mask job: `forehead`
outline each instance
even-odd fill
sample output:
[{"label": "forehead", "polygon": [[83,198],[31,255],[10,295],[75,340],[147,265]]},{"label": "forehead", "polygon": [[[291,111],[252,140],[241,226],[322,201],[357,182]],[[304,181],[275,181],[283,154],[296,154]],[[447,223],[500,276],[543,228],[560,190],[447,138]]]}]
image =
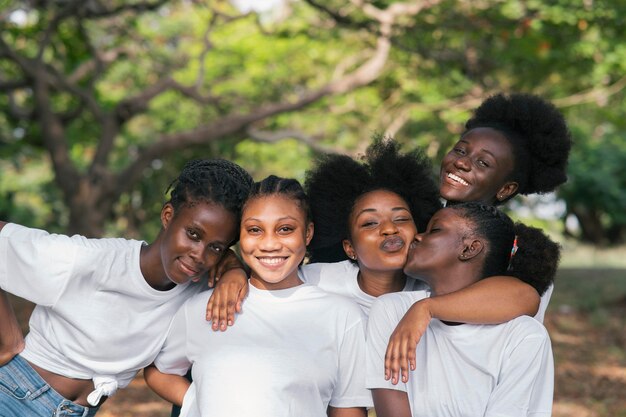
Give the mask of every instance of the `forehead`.
[{"label": "forehead", "polygon": [[457,210],[449,207],[450,208],[444,208],[438,211],[432,216],[430,220],[429,225],[436,223],[444,223],[448,225],[454,225],[455,230],[465,230],[468,225],[468,220],[465,218],[460,216]]},{"label": "forehead", "polygon": [[512,157],[513,148],[510,142],[503,133],[492,128],[486,127],[480,127],[469,130],[461,137],[460,142],[465,142],[467,143],[477,150],[492,154],[495,157],[501,158]]},{"label": "forehead", "polygon": [[284,195],[278,194],[257,196],[248,200],[244,206],[242,216],[242,220],[253,218],[261,220],[268,220],[288,217],[292,217],[298,220],[305,221],[306,214],[299,201]]},{"label": "forehead", "polygon": [[397,208],[402,208],[409,210],[408,203],[399,195],[391,191],[385,190],[373,190],[375,191],[368,192],[362,195],[355,201],[353,213],[367,209],[369,210],[382,211]]}]

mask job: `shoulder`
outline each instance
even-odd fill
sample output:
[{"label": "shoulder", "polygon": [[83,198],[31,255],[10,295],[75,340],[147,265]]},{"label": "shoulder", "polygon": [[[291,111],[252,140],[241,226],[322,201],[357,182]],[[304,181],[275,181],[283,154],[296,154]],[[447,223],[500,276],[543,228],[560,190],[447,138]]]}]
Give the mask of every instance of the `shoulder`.
[{"label": "shoulder", "polygon": [[501,337],[505,337],[506,343],[512,350],[520,346],[525,346],[525,350],[531,346],[536,346],[539,350],[542,345],[550,344],[550,340],[549,335],[545,327],[539,322],[533,318],[528,316],[521,316],[501,325],[500,326],[504,333]]},{"label": "shoulder", "polygon": [[413,304],[418,301],[429,297],[429,293],[424,290],[422,291],[411,291],[397,292],[383,295],[377,298],[374,302],[370,313],[370,317],[375,314],[393,315],[402,317]]},{"label": "shoulder", "polygon": [[358,267],[349,261],[340,261],[342,262],[328,263],[315,263],[303,265],[300,269],[302,277],[306,282],[316,285],[333,284],[339,284],[354,277],[358,274]]}]

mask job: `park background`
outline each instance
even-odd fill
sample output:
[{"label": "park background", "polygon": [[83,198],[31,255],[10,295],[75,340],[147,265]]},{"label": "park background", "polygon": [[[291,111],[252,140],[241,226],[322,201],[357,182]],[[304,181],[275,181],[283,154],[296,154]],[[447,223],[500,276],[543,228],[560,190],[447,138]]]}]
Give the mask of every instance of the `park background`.
[{"label": "park background", "polygon": [[[406,1],[324,0],[172,1],[158,0],[110,1],[86,0],[0,1],[0,219],[63,233],[79,233],[89,236],[123,236],[151,241],[159,229],[158,215],[167,187],[187,159],[219,157],[235,160],[260,179],[270,173],[302,179],[316,157],[327,152],[361,155],[375,132],[395,137],[408,150],[423,146],[435,166],[463,130],[463,123],[484,98],[498,92],[530,92],[548,98],[566,115],[574,138],[567,183],[555,193],[536,198],[518,198],[506,208],[516,218],[543,228],[563,245],[563,256],[546,322],[553,342],[556,364],[555,417],[626,417],[626,63],[626,2],[606,0],[426,0]],[[168,405],[149,392],[140,376],[103,406],[101,417],[167,416]],[[30,304],[15,299],[19,316],[26,330]]]}]

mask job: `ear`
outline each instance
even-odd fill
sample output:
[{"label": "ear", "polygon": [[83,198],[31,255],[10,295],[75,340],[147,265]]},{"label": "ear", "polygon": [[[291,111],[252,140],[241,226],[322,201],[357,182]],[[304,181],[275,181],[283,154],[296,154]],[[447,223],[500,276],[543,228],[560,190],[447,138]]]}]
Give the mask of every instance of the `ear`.
[{"label": "ear", "polygon": [[511,181],[505,183],[499,190],[496,195],[496,201],[501,202],[516,194],[519,186],[518,182]]},{"label": "ear", "polygon": [[462,261],[466,261],[471,259],[479,255],[482,251],[484,247],[482,240],[468,238],[464,240],[463,248],[461,252],[457,258]]},{"label": "ear", "polygon": [[346,239],[345,238],[342,242],[343,247],[344,251],[349,258],[353,260],[357,259],[356,253],[350,241]]},{"label": "ear", "polygon": [[161,218],[162,228],[166,230],[168,226],[174,217],[175,212],[174,208],[171,203],[166,203],[163,207],[161,211]]},{"label": "ear", "polygon": [[306,238],[306,246],[308,246],[314,234],[314,224],[313,222],[309,222],[306,229],[305,240]]}]

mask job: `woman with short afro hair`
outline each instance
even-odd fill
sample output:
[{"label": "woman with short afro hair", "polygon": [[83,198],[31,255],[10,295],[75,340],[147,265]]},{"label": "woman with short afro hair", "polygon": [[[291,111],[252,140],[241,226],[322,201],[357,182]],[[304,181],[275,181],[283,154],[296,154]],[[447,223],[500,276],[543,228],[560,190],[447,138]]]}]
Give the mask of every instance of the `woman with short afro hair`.
[{"label": "woman with short afro hair", "polygon": [[466,129],[459,140],[442,161],[440,176],[440,192],[442,197],[450,202],[479,201],[488,204],[499,205],[518,195],[542,194],[553,191],[567,180],[566,169],[572,140],[564,117],[554,105],[540,97],[528,94],[497,94],[486,99],[475,111],[473,115],[466,123]]}]

